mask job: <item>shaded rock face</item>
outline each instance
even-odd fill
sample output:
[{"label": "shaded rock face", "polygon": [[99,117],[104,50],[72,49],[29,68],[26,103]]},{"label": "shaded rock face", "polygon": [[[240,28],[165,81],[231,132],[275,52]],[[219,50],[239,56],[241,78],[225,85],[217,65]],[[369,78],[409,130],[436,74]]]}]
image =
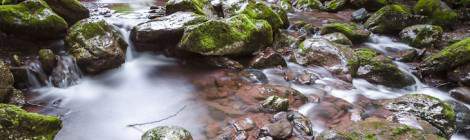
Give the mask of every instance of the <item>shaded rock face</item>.
[{"label": "shaded rock face", "polygon": [[69,52],[76,60],[78,64],[82,71],[87,73],[94,74],[110,69],[118,67],[124,62],[125,56],[125,52],[127,45],[120,33],[114,29],[114,27],[103,20],[89,19],[85,19],[72,26],[66,39],[67,46],[70,46]]},{"label": "shaded rock face", "polygon": [[183,128],[175,126],[160,126],[149,130],[143,134],[142,139],[143,140],[192,140],[192,137],[189,131],[188,131]]},{"label": "shaded rock face", "polygon": [[248,54],[268,46],[272,44],[273,40],[273,34],[272,29],[268,22],[261,20],[254,20],[243,14],[242,14],[223,20],[211,20],[197,25],[189,26],[185,31],[181,41],[178,47],[183,50],[204,55],[239,55]]},{"label": "shaded rock face", "polygon": [[27,139],[42,140],[53,140],[55,136],[62,127],[61,121],[57,117],[40,115],[35,113],[29,113],[23,110],[18,107],[12,105],[0,104],[0,117],[2,120],[0,123],[0,137],[12,140],[23,140]]},{"label": "shaded rock face", "polygon": [[0,60],[0,103],[6,103],[13,104],[21,106],[25,104],[24,97],[23,93],[13,87],[14,81],[14,76],[10,70],[10,67],[2,60]]},{"label": "shaded rock face", "polygon": [[443,138],[431,133],[427,133],[422,130],[410,127],[406,125],[391,122],[384,119],[374,118],[367,118],[366,120],[353,123],[353,124],[345,128],[336,128],[332,131],[327,131],[320,134],[316,139],[320,140],[341,139],[441,139]]},{"label": "shaded rock face", "polygon": [[68,26],[66,21],[61,17],[53,12],[53,11],[44,1],[40,0],[27,0],[15,5],[0,5],[0,30],[5,33],[18,37],[30,40],[45,40],[58,39],[64,37]]},{"label": "shaded rock face", "polygon": [[445,48],[439,52],[432,55],[426,58],[421,66],[421,69],[426,73],[436,73],[449,71],[457,67],[467,63],[470,62],[470,38],[468,37],[463,40],[453,44]]},{"label": "shaded rock face", "polygon": [[421,23],[422,21],[421,17],[416,16],[412,15],[410,10],[404,6],[395,4],[396,5],[389,5],[385,6],[371,15],[364,25],[367,28],[372,32],[377,33],[393,33],[398,32],[407,27],[412,25]]},{"label": "shaded rock face", "polygon": [[451,96],[455,99],[463,102],[467,104],[470,104],[470,88],[464,87],[459,87],[454,89],[453,89],[449,91],[450,96]]},{"label": "shaded rock face", "polygon": [[71,25],[82,19],[89,18],[90,14],[89,10],[78,1],[76,0],[44,0],[51,8],[52,10],[63,18]]},{"label": "shaded rock face", "polygon": [[416,83],[413,78],[399,70],[397,66],[396,66],[389,57],[380,56],[375,52],[369,49],[359,49],[355,51],[355,57],[350,60],[348,64],[350,69],[351,75],[354,78],[363,78],[369,82],[395,88],[402,88]]},{"label": "shaded rock face", "polygon": [[[157,18],[147,22],[141,23],[133,28],[131,32],[131,40],[136,44],[136,49],[141,50],[154,50],[162,48],[166,46],[175,46],[181,39],[184,33],[184,29],[188,26],[207,21],[207,18],[201,15],[196,14],[192,12],[177,12],[170,15],[163,17]],[[160,46],[155,48],[151,46]]]},{"label": "shaded rock face", "polygon": [[435,46],[441,40],[443,32],[443,29],[439,26],[429,25],[423,24],[425,25],[414,25],[406,28],[401,31],[399,35],[400,35],[401,40],[409,44],[414,47],[419,48],[431,48]]},{"label": "shaded rock face", "polygon": [[462,85],[470,87],[470,66],[469,64],[465,64],[467,65],[460,66],[453,70],[447,73],[447,76],[450,81],[455,82]]},{"label": "shaded rock face", "polygon": [[369,38],[370,32],[364,29],[358,25],[353,23],[333,23],[329,24],[326,24],[321,28],[320,33],[322,34],[326,34],[330,33],[339,32],[345,35],[354,42],[356,43],[360,43],[365,41]]},{"label": "shaded rock face", "polygon": [[436,98],[427,95],[421,94],[412,94],[406,95],[392,100],[385,104],[385,108],[393,112],[396,112],[396,115],[413,115],[429,123],[441,131],[442,136],[449,138],[454,132],[456,127],[455,123],[456,119],[455,113],[452,107],[447,103],[443,102]]}]

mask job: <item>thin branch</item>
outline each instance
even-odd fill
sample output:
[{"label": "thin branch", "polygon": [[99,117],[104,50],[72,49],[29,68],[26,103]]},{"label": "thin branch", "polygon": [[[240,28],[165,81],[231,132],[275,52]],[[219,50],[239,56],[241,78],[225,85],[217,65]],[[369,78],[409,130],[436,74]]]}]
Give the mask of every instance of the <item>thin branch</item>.
[{"label": "thin branch", "polygon": [[157,120],[155,121],[140,123],[130,124],[126,126],[128,127],[132,127],[146,125],[157,123],[167,120],[173,117],[175,117],[186,108],[186,105],[185,105],[181,108],[175,113],[169,116],[162,119]]}]

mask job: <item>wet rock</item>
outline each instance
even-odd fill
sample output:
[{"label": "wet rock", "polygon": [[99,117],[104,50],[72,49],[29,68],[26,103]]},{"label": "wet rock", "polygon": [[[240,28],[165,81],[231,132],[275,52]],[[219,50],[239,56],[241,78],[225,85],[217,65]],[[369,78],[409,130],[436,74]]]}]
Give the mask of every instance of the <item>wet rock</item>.
[{"label": "wet rock", "polygon": [[413,78],[399,70],[397,66],[393,63],[391,59],[383,56],[380,56],[375,52],[369,49],[359,49],[355,51],[355,56],[349,63],[350,70],[352,78],[363,78],[369,82],[395,88],[402,88],[414,84],[415,82]]},{"label": "wet rock", "polygon": [[240,70],[244,68],[244,66],[237,61],[234,60],[227,57],[221,57],[215,56],[217,57],[207,57],[206,60],[207,64],[208,64],[215,67],[231,69],[236,70]]},{"label": "wet rock", "polygon": [[12,72],[10,71],[10,67],[2,60],[0,60],[0,88],[3,89],[8,88],[12,86],[14,82],[14,78]]},{"label": "wet rock", "polygon": [[68,26],[66,21],[61,17],[54,13],[44,1],[40,0],[27,0],[15,5],[0,5],[0,30],[4,33],[27,39],[34,40],[43,40],[58,39],[64,37]]},{"label": "wet rock", "polygon": [[293,133],[298,137],[309,136],[313,136],[313,126],[311,122],[307,117],[300,113],[295,111],[291,111],[286,114],[287,115],[287,119],[292,123],[293,127]]},{"label": "wet rock", "polygon": [[353,44],[351,40],[349,40],[349,38],[345,35],[341,33],[337,32],[333,32],[335,33],[331,33],[323,35],[322,37],[331,42],[340,44],[345,45],[347,45],[352,46]]},{"label": "wet rock", "polygon": [[324,2],[324,5],[322,9],[326,11],[338,11],[342,9],[347,6],[347,4],[349,0],[329,0]]},{"label": "wet rock", "polygon": [[256,83],[265,84],[269,82],[269,81],[267,77],[261,70],[253,69],[245,69],[241,71],[240,74],[242,77],[242,78],[251,83]]},{"label": "wet rock", "polygon": [[426,58],[421,66],[421,68],[424,72],[429,73],[438,73],[448,71],[453,69],[459,66],[467,63],[470,62],[470,37],[468,37],[463,40],[453,44],[445,48],[439,52],[432,55]]},{"label": "wet rock", "polygon": [[302,42],[299,46],[298,51],[294,53],[295,62],[302,65],[312,65],[321,66],[333,71],[345,71],[347,63],[348,58],[351,58],[352,50],[348,47],[333,43],[325,39],[319,38],[309,38]]},{"label": "wet rock", "polygon": [[54,69],[57,64],[57,60],[56,56],[52,50],[48,49],[42,49],[40,50],[39,51],[39,59],[45,72],[47,73],[51,73],[53,69]]},{"label": "wet rock", "polygon": [[390,3],[390,0],[351,0],[351,4],[355,6],[356,7],[360,8],[364,8],[368,10],[374,11],[379,9],[384,6]]},{"label": "wet rock", "polygon": [[470,88],[470,66],[469,64],[465,64],[467,65],[460,66],[453,70],[447,73],[448,80],[452,81],[465,86],[469,86]]},{"label": "wet rock", "polygon": [[118,67],[124,62],[125,57],[125,53],[127,45],[122,36],[114,27],[103,20],[95,19],[86,19],[79,22],[71,27],[66,39],[66,44],[71,47],[69,50],[69,52],[76,60],[79,66],[82,70],[84,72],[92,74],[96,74],[104,71],[110,69]]},{"label": "wet rock", "polygon": [[183,35],[184,30],[187,26],[196,24],[201,23],[207,21],[207,17],[190,12],[177,12],[167,16],[154,19],[147,22],[141,23],[134,27],[131,32],[131,40],[135,43],[138,50],[155,50],[157,49],[148,48],[146,47],[155,46],[159,46],[156,48],[162,48],[166,46],[174,47],[181,39]]},{"label": "wet rock", "polygon": [[248,54],[268,46],[272,44],[273,40],[272,28],[265,20],[254,20],[243,14],[241,14],[225,20],[211,20],[198,25],[189,26],[185,31],[181,41],[178,47],[187,51],[204,55],[237,55]]},{"label": "wet rock", "polygon": [[261,105],[263,108],[270,112],[276,112],[283,111],[287,111],[289,107],[289,103],[288,99],[277,96],[271,96],[266,99],[265,99]]},{"label": "wet rock", "polygon": [[52,10],[63,18],[71,25],[72,25],[82,19],[88,18],[90,15],[90,13],[88,9],[78,1],[76,0],[44,0],[51,8]]},{"label": "wet rock", "polygon": [[149,130],[143,134],[142,139],[143,140],[191,140],[193,139],[189,131],[188,131],[183,128],[175,126],[160,126]]},{"label": "wet rock", "polygon": [[319,102],[319,103],[312,108],[307,111],[306,116],[307,117],[312,120],[315,120],[316,122],[321,124],[328,128],[338,125],[343,125],[351,123],[351,114],[350,109],[352,109],[353,105],[342,99],[331,96],[324,96]]},{"label": "wet rock", "polygon": [[250,67],[258,69],[268,68],[281,66],[282,67],[287,67],[287,64],[281,54],[277,53],[273,50],[268,48],[262,52],[258,53],[250,63]]},{"label": "wet rock", "polygon": [[321,34],[325,34],[337,32],[343,33],[345,35],[354,42],[356,43],[360,43],[365,41],[369,38],[370,32],[364,29],[358,25],[353,23],[333,23],[324,25],[321,27],[320,32]]},{"label": "wet rock", "polygon": [[338,11],[346,7],[346,5],[348,1],[346,0],[306,0],[299,0],[294,3],[294,4],[296,8],[304,10],[308,10],[317,9],[321,10],[335,12],[333,11]]},{"label": "wet rock", "polygon": [[452,24],[457,21],[457,17],[458,17],[457,13],[452,10],[448,5],[440,0],[419,0],[416,4],[413,9],[416,14],[424,15],[428,17],[430,21],[428,21],[432,24],[447,25]]},{"label": "wet rock", "polygon": [[250,0],[235,0],[231,2],[230,1],[224,2],[223,9],[224,18],[225,17],[230,17],[241,14],[245,14],[248,17],[252,19],[260,20],[264,20],[268,22],[271,26],[273,31],[277,31],[277,29],[284,27],[287,25],[288,19],[286,19],[287,15],[287,12],[279,11],[281,9],[276,10],[262,2],[257,2]]},{"label": "wet rock", "polygon": [[211,11],[212,10],[212,6],[211,6],[209,1],[207,0],[170,0],[166,2],[166,15],[169,15],[179,11],[188,12],[193,12],[197,14],[206,15],[211,15],[212,13],[208,11]]},{"label": "wet rock", "polygon": [[449,101],[450,106],[451,105],[455,112],[456,116],[456,133],[465,136],[466,138],[470,138],[470,109],[468,108],[464,105],[458,102],[454,101]]},{"label": "wet rock", "polygon": [[409,50],[404,50],[397,53],[398,60],[402,62],[412,62],[418,60],[420,60],[421,56],[420,52],[415,49],[407,49]]},{"label": "wet rock", "polygon": [[455,122],[456,118],[455,113],[452,107],[447,103],[443,102],[436,98],[427,95],[421,94],[412,94],[406,95],[392,100],[385,104],[385,108],[397,114],[410,114],[420,118],[423,120],[428,122],[438,129],[442,132],[443,136],[449,138],[454,132],[456,127]]},{"label": "wet rock", "polygon": [[440,26],[437,26],[424,24],[422,25],[414,25],[406,28],[401,31],[399,35],[400,35],[401,40],[416,48],[432,48],[436,46],[442,38],[443,30]]},{"label": "wet rock", "polygon": [[323,5],[323,3],[319,0],[297,0],[296,2],[295,0],[294,6],[298,9],[306,10],[311,9],[320,9]]},{"label": "wet rock", "polygon": [[286,139],[290,137],[292,135],[293,127],[289,121],[287,120],[282,120],[277,122],[269,124],[268,124],[262,128],[260,130],[261,135],[265,137],[268,136],[273,138],[274,139]]},{"label": "wet rock", "polygon": [[81,78],[82,74],[79,67],[78,66],[75,61],[71,56],[60,56],[58,57],[57,58],[57,65],[53,70],[49,77],[50,80],[54,86],[61,88],[69,87],[69,86],[77,84]]},{"label": "wet rock", "polygon": [[453,89],[450,91],[449,92],[450,96],[451,96],[455,99],[463,102],[467,104],[470,104],[470,88],[464,87],[460,87]]},{"label": "wet rock", "polygon": [[0,123],[0,137],[13,140],[37,139],[40,140],[53,140],[55,136],[62,127],[61,121],[56,117],[50,116],[46,116],[34,113],[29,113],[25,111],[18,107],[12,105],[0,104],[0,117],[2,120]]},{"label": "wet rock", "polygon": [[443,138],[433,134],[426,133],[419,129],[414,128],[402,124],[390,122],[386,120],[377,118],[368,118],[363,121],[356,122],[349,126],[344,128],[334,128],[334,131],[328,131],[321,133],[318,137],[314,138],[320,140],[341,139],[441,139]]},{"label": "wet rock", "polygon": [[412,15],[410,10],[404,6],[402,5],[395,4],[393,5],[389,5],[385,6],[376,12],[368,18],[364,25],[367,28],[372,32],[377,33],[393,33],[398,32],[405,28],[406,27],[417,24],[422,22],[422,21],[421,17],[415,16]]},{"label": "wet rock", "polygon": [[360,22],[365,21],[369,16],[368,11],[364,8],[360,8],[362,9],[359,9],[353,12],[352,15],[352,20]]}]

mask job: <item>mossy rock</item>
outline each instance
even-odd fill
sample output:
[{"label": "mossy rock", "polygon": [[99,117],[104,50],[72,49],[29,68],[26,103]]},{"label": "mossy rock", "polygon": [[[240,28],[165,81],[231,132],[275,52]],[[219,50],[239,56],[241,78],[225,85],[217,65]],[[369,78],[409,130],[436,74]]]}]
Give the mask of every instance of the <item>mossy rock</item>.
[{"label": "mossy rock", "polygon": [[78,23],[71,27],[69,33],[66,38],[66,44],[71,47],[68,52],[76,59],[78,65],[84,72],[92,74],[96,74],[106,70],[118,67],[124,62],[125,58],[125,52],[128,44],[124,40],[121,34],[111,25],[104,20],[100,19],[85,19],[78,22]]},{"label": "mossy rock", "polygon": [[417,4],[415,5],[413,9],[416,14],[419,14],[424,15],[429,17],[431,25],[432,24],[445,25],[449,25],[455,23],[457,20],[458,14],[452,10],[449,6],[440,0],[419,0]]},{"label": "mossy rock", "polygon": [[414,79],[411,76],[407,75],[401,71],[397,67],[390,58],[378,55],[377,53],[370,49],[361,48],[356,50],[353,58],[348,62],[350,73],[353,78],[363,78],[369,82],[395,88],[402,88],[411,85],[415,83]]},{"label": "mossy rock", "polygon": [[358,8],[364,8],[368,10],[374,11],[379,9],[384,6],[391,3],[390,0],[354,0],[350,2],[352,3],[351,4]]},{"label": "mossy rock", "polygon": [[191,140],[193,139],[189,131],[188,131],[183,128],[175,126],[160,126],[149,130],[143,134],[142,139],[143,140]]},{"label": "mossy rock", "polygon": [[0,122],[0,137],[7,140],[53,140],[55,136],[62,127],[61,121],[57,117],[51,116],[47,116],[34,113],[29,113],[25,111],[20,108],[13,105],[0,104],[0,118],[2,118]]},{"label": "mossy rock", "polygon": [[362,28],[358,25],[353,23],[333,23],[329,24],[323,25],[320,31],[321,34],[326,34],[330,33],[339,32],[345,35],[354,42],[356,43],[360,43],[365,41],[368,40],[369,37],[371,33],[368,31]]},{"label": "mossy rock", "polygon": [[294,62],[303,65],[307,66],[308,65],[312,65],[324,67],[331,71],[338,72],[343,72],[347,71],[347,62],[352,56],[353,50],[348,46],[339,44],[331,42],[326,39],[322,38],[313,37],[307,39],[300,43],[296,51],[292,57]]},{"label": "mossy rock", "polygon": [[309,9],[321,9],[323,5],[321,1],[319,0],[297,0],[295,4],[294,2],[294,6],[298,9],[306,10]]},{"label": "mossy rock", "polygon": [[451,45],[445,48],[439,52],[430,56],[424,60],[424,64],[421,66],[424,71],[426,71],[434,73],[438,73],[452,70],[457,67],[461,65],[466,64],[470,62],[470,37],[465,38],[465,39]]},{"label": "mossy rock", "polygon": [[442,37],[443,31],[443,30],[440,26],[428,25],[425,24],[421,25],[414,25],[406,28],[401,31],[399,35],[400,35],[401,40],[416,48],[431,48],[436,46],[440,41]]},{"label": "mossy rock", "polygon": [[0,89],[3,89],[11,87],[14,83],[14,78],[12,73],[8,64],[7,64],[2,60],[0,60]]},{"label": "mossy rock", "polygon": [[420,19],[420,17],[413,16],[410,9],[409,9],[403,5],[395,4],[391,5],[389,5],[385,6],[371,15],[365,23],[365,27],[369,29],[371,31],[375,33],[394,33],[398,32],[407,27],[413,25],[420,23],[422,19]]},{"label": "mossy rock", "polygon": [[332,42],[344,45],[352,46],[353,44],[351,40],[345,35],[341,33],[337,32],[333,32],[335,33],[331,33],[323,35],[322,37]]},{"label": "mossy rock", "polygon": [[179,11],[188,12],[193,12],[197,14],[206,15],[211,15],[213,9],[208,0],[170,0],[166,2],[166,15],[169,15]]},{"label": "mossy rock", "polygon": [[420,94],[410,94],[385,102],[385,109],[395,112],[399,114],[408,113],[417,117],[429,123],[440,130],[443,133],[439,135],[441,135],[444,137],[450,138],[454,132],[456,127],[456,115],[451,105],[438,99],[428,95]]},{"label": "mossy rock", "polygon": [[61,17],[53,12],[53,11],[44,1],[40,0],[27,0],[15,5],[0,5],[0,30],[5,33],[24,38],[33,40],[37,40],[58,39],[64,37],[68,26],[67,22]]},{"label": "mossy rock", "polygon": [[257,20],[249,18],[246,14],[241,14],[230,18],[222,20],[211,20],[200,24],[189,26],[187,28],[178,47],[184,50],[204,55],[242,55],[251,53],[265,47],[272,45],[273,41],[273,33],[270,24],[264,20]]},{"label": "mossy rock", "polygon": [[322,9],[326,11],[330,11],[335,12],[333,11],[338,11],[346,7],[349,0],[329,0],[331,1],[326,1],[324,4],[323,8]]},{"label": "mossy rock", "polygon": [[335,139],[356,140],[378,140],[382,139],[393,140],[407,140],[405,139],[414,140],[443,140],[444,138],[434,134],[425,132],[422,130],[415,128],[402,124],[391,122],[384,119],[374,118],[368,118],[363,121],[354,122],[354,123],[346,128],[334,128],[334,131],[329,131],[323,132],[317,137],[314,139],[323,140]]},{"label": "mossy rock", "polygon": [[17,0],[0,0],[0,5],[6,5],[17,4]]},{"label": "mossy rock", "polygon": [[82,19],[88,18],[90,15],[90,14],[89,10],[78,1],[76,0],[44,0],[52,9],[52,10],[63,18],[71,25]]},{"label": "mossy rock", "polygon": [[276,4],[276,5],[285,11],[289,12],[294,11],[292,3],[290,0],[279,0]]}]

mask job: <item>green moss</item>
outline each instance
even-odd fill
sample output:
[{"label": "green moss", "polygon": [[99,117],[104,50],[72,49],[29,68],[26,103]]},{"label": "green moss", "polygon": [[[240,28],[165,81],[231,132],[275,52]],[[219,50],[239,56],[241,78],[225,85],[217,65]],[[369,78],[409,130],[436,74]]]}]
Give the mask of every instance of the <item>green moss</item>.
[{"label": "green moss", "polygon": [[470,62],[470,37],[468,37],[464,39],[445,48],[439,52],[435,54],[432,55],[424,60],[425,61],[424,68],[434,72],[441,72],[449,70],[451,70],[456,67],[467,63]]},{"label": "green moss", "polygon": [[321,9],[323,4],[322,5],[321,1],[317,0],[297,0],[295,4],[294,4],[296,8],[301,9]]},{"label": "green moss", "polygon": [[169,15],[176,12],[181,11],[190,11],[199,14],[205,15],[204,8],[209,2],[206,0],[170,0],[166,2],[166,14]]},{"label": "green moss", "polygon": [[443,110],[444,111],[442,111],[446,119],[452,121],[456,120],[456,115],[454,110],[451,105],[445,102],[442,102]]},{"label": "green moss", "polygon": [[250,2],[249,4],[245,6],[245,8],[239,13],[244,14],[251,18],[256,19],[269,21],[267,22],[270,23],[273,29],[277,29],[281,28],[284,24],[283,20],[280,16],[264,3],[254,3]]},{"label": "green moss", "polygon": [[52,9],[53,11],[65,19],[69,24],[73,24],[78,21],[85,18],[89,17],[89,10],[78,1],[76,0],[44,0]]},{"label": "green moss", "polygon": [[330,23],[332,24],[327,24],[322,27],[320,31],[322,33],[320,34],[325,34],[337,32],[343,33],[345,35],[354,42],[362,42],[368,39],[370,34],[370,32],[366,31],[367,30],[361,28],[357,25],[353,23]]},{"label": "green moss", "polygon": [[458,16],[457,13],[448,7],[442,6],[440,0],[419,0],[415,6],[414,7],[414,11],[415,13],[428,16],[431,20],[431,23],[436,24],[442,25],[451,24],[456,21]]},{"label": "green moss", "polygon": [[392,33],[401,31],[404,28],[415,24],[420,21],[418,21],[414,20],[411,13],[409,9],[402,5],[396,4],[392,4],[394,5],[387,5],[380,9],[371,16],[365,23],[365,27],[369,29],[371,31],[377,33]]},{"label": "green moss", "polygon": [[321,8],[327,11],[336,11],[340,10],[345,7],[348,1],[349,0],[333,0],[325,2],[324,6],[325,7]]},{"label": "green moss", "polygon": [[439,26],[432,25],[428,25],[424,24],[425,25],[414,25],[406,28],[401,32],[400,33],[400,38],[405,42],[416,48],[431,48],[438,44],[441,39],[443,33],[443,29]]}]

